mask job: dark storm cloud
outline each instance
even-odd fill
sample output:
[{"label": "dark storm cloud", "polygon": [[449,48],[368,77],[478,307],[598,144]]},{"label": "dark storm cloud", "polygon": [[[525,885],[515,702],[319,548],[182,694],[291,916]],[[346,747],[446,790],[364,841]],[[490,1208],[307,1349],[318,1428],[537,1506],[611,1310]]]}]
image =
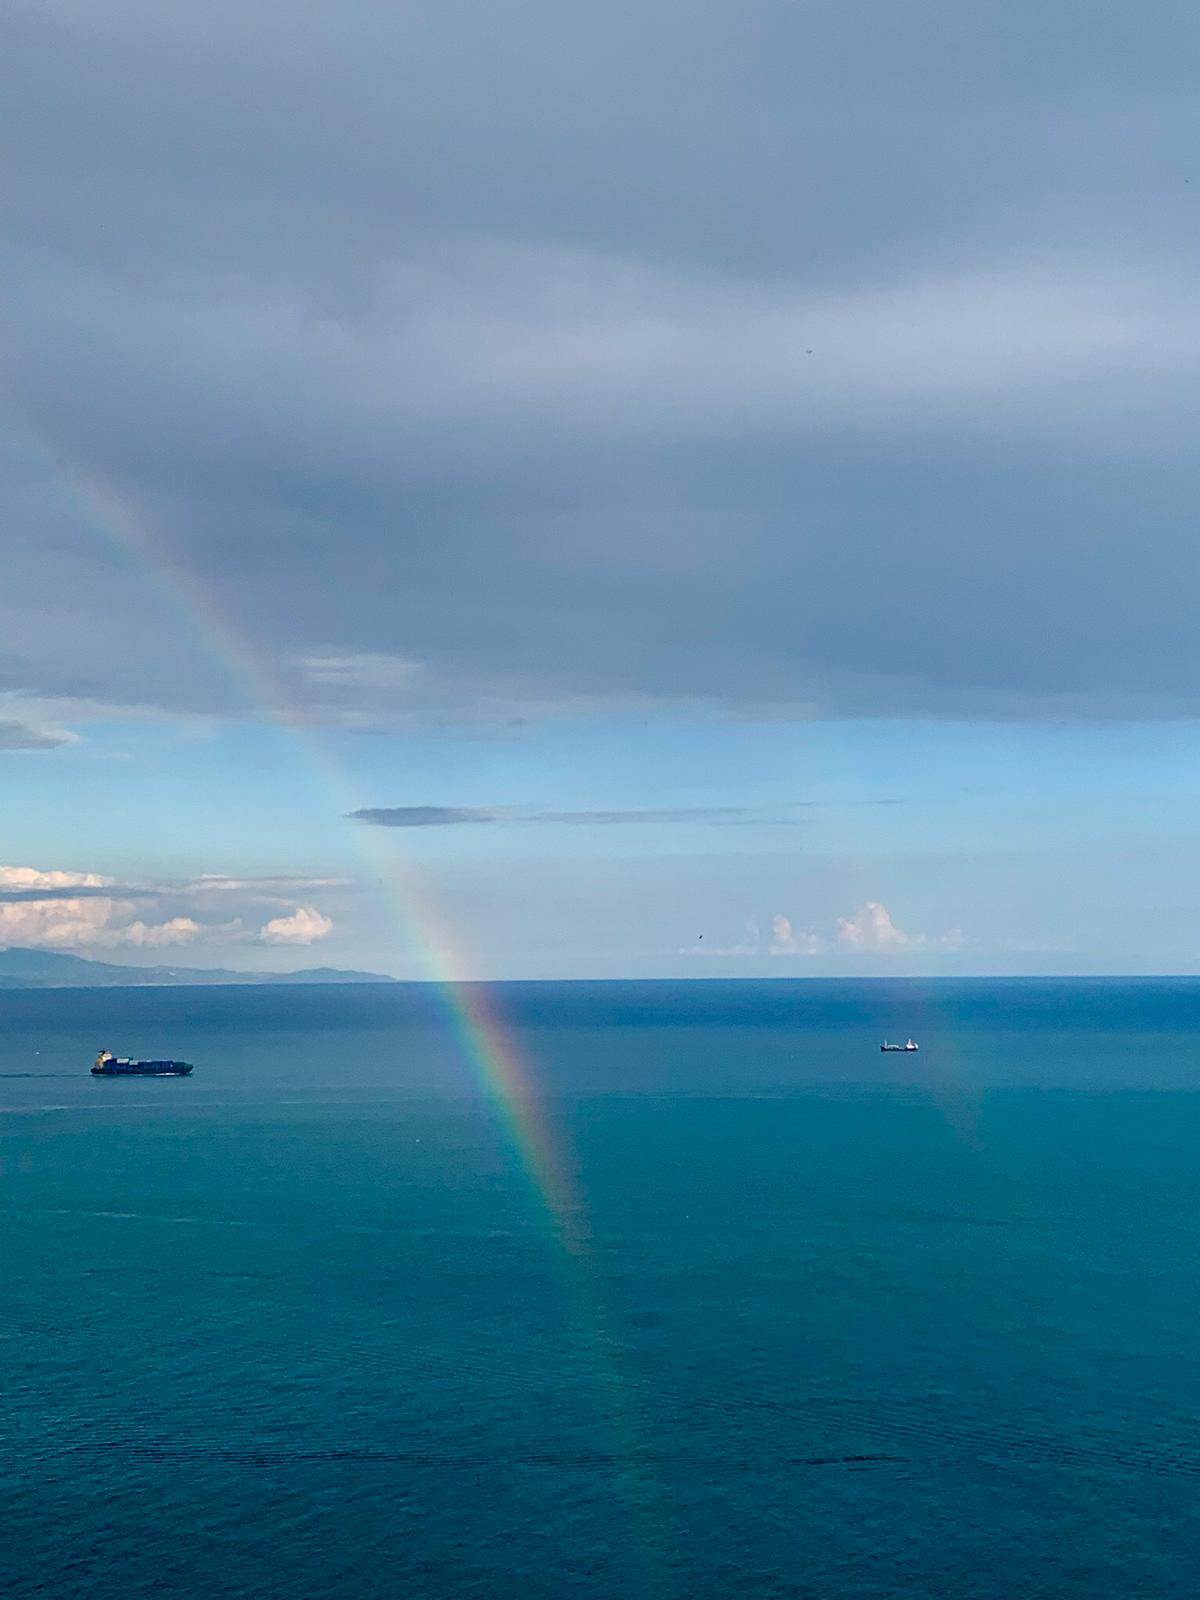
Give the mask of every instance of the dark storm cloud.
[{"label": "dark storm cloud", "polygon": [[926,712],[1149,715],[1198,709],[1191,423],[1200,358],[1200,297],[1190,281],[1198,229],[1196,22],[1192,8],[858,3],[441,6],[352,10],[319,1],[191,10],[127,0],[60,1],[18,13],[4,51],[9,365],[0,692],[100,709],[254,710],[370,728],[706,703],[736,714]]}]

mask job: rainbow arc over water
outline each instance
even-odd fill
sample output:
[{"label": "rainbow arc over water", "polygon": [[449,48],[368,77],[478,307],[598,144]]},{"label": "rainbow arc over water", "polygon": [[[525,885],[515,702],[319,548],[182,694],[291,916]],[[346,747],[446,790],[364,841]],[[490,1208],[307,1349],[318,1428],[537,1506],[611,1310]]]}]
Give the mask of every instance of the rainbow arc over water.
[{"label": "rainbow arc over water", "polygon": [[[370,829],[358,828],[355,833],[369,883],[382,886],[381,902],[400,943],[417,958],[485,1095],[492,1104],[564,1248],[577,1255],[585,1245],[584,1213],[559,1139],[551,1127],[529,1065],[484,983],[472,981],[468,953],[407,860],[375,839]],[[74,467],[70,479],[91,527],[155,585],[184,627],[218,665],[248,713],[283,732],[342,817],[359,803],[319,733],[287,701],[286,691],[259,652],[228,617],[201,576],[178,556],[164,519],[155,515],[134,492],[118,488],[93,472]]]},{"label": "rainbow arc over water", "polygon": [[[403,855],[384,850],[367,827],[356,833],[369,881],[384,886],[383,904],[403,945],[418,957],[474,1075],[510,1141],[559,1245],[564,1305],[583,1349],[589,1352],[600,1408],[610,1440],[614,1486],[627,1518],[636,1586],[647,1595],[667,1594],[665,1520],[658,1509],[659,1494],[638,1441],[634,1404],[609,1331],[603,1292],[590,1255],[586,1213],[559,1135],[553,1128],[530,1067],[491,998],[488,985],[470,980],[470,958]],[[341,816],[356,808],[358,800],[320,737],[291,709],[267,665],[220,609],[203,580],[176,555],[164,521],[150,513],[137,496],[77,468],[71,479],[95,532],[154,579],[165,600],[221,666],[250,713],[275,726],[290,738]]]}]

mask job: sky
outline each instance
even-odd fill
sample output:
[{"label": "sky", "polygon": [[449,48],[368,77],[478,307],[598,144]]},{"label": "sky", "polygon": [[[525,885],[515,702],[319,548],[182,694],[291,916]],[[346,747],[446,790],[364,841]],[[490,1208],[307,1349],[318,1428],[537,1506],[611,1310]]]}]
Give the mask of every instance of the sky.
[{"label": "sky", "polygon": [[273,968],[349,965],[411,978],[1197,971],[1200,893],[1195,415],[1200,364],[1200,18],[1185,4],[788,0],[384,4],[368,1],[13,0],[0,65],[3,180],[0,424],[0,941],[136,963]]}]

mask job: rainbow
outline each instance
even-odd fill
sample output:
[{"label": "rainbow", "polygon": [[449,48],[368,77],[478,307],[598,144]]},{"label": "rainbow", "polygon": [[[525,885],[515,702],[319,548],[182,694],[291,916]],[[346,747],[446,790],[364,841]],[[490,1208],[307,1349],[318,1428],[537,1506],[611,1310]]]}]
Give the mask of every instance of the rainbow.
[{"label": "rainbow", "polygon": [[[357,830],[359,848],[368,866],[368,881],[385,886],[384,907],[399,936],[420,962],[464,1055],[510,1141],[563,1246],[574,1255],[584,1248],[583,1212],[558,1143],[543,1111],[528,1067],[483,984],[469,980],[469,958],[407,861],[381,846],[366,828]],[[286,701],[283,688],[241,634],[228,621],[202,580],[178,558],[161,526],[132,493],[76,467],[70,479],[90,525],[120,553],[154,576],[175,613],[221,670],[246,708],[288,735],[343,816],[359,803],[320,739]]]},{"label": "rainbow", "polygon": [[[469,957],[404,857],[385,848],[368,827],[356,832],[370,882],[386,886],[382,904],[407,950],[417,958],[473,1074],[509,1142],[562,1250],[557,1259],[573,1268],[561,1277],[564,1299],[583,1345],[591,1351],[594,1376],[610,1436],[615,1486],[628,1521],[639,1586],[648,1596],[665,1591],[664,1520],[656,1508],[660,1493],[645,1467],[645,1453],[639,1446],[627,1384],[615,1358],[600,1286],[592,1269],[585,1212],[561,1146],[541,1105],[529,1066],[482,983],[469,980]],[[359,797],[348,791],[345,776],[301,715],[288,707],[280,685],[215,603],[205,584],[172,552],[170,539],[135,495],[75,466],[68,475],[91,526],[120,554],[153,576],[174,612],[221,669],[248,710],[289,736],[342,816],[357,807]]]}]

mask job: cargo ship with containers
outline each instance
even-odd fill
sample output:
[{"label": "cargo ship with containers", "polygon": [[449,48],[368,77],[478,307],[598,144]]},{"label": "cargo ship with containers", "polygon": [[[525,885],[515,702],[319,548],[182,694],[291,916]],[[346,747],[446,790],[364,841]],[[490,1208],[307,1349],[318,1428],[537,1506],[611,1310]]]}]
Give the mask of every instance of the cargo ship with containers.
[{"label": "cargo ship with containers", "polygon": [[194,1069],[191,1063],[173,1060],[145,1060],[117,1057],[107,1050],[102,1050],[98,1054],[91,1070],[92,1076],[123,1076],[182,1077],[190,1075]]}]

